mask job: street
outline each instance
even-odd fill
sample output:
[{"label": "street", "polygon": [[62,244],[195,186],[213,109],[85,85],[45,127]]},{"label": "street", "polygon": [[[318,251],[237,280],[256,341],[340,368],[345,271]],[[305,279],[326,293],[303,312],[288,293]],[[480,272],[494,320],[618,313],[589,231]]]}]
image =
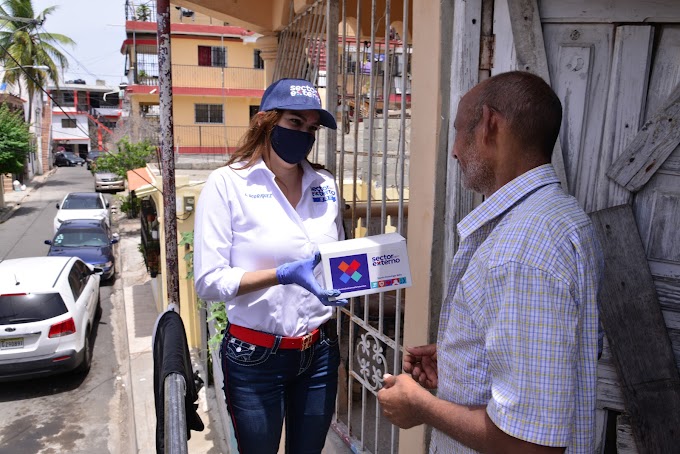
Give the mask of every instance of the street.
[{"label": "street", "polygon": [[[118,453],[135,452],[134,423],[127,390],[121,377],[126,374],[127,354],[124,314],[121,309],[122,295],[121,279],[100,286],[100,298],[103,312],[96,331],[92,367],[86,378],[70,374],[50,376],[46,378],[0,384],[0,453]],[[61,167],[45,181],[44,185],[30,194],[10,219],[0,225],[0,260],[22,257],[46,255],[49,248],[43,241],[53,237],[53,220],[57,210],[56,206],[68,192],[93,191],[93,176],[85,167]],[[116,216],[115,212],[111,215],[113,232],[117,232]],[[116,245],[116,270],[120,272],[120,256]],[[107,200],[114,200],[110,194],[105,194]]]}]

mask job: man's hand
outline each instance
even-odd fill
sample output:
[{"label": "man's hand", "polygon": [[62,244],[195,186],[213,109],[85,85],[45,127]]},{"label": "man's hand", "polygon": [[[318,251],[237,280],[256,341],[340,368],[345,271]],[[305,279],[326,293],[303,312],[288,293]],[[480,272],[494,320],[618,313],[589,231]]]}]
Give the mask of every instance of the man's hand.
[{"label": "man's hand", "polygon": [[418,381],[423,387],[430,389],[435,389],[438,384],[437,357],[436,343],[423,346],[415,347],[406,347],[407,352],[404,356],[402,365],[404,372],[411,374],[414,380]]},{"label": "man's hand", "polygon": [[338,299],[331,301],[330,298],[334,298],[339,296],[341,292],[338,290],[326,290],[321,288],[314,275],[314,269],[321,259],[320,253],[318,251],[314,257],[307,259],[286,263],[276,268],[276,276],[279,283],[284,285],[291,284],[296,284],[304,288],[313,294],[326,306],[343,306],[348,303],[348,299]]},{"label": "man's hand", "polygon": [[423,423],[422,411],[426,406],[427,401],[433,397],[430,393],[413,380],[410,376],[403,374],[395,376],[386,373],[383,377],[384,381],[384,385],[377,395],[378,400],[382,408],[384,416],[393,424],[403,429],[407,429]]}]

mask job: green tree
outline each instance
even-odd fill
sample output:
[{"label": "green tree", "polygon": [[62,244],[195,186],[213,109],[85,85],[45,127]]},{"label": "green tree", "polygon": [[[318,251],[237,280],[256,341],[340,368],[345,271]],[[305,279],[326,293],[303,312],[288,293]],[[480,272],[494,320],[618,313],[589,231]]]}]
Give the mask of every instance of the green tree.
[{"label": "green tree", "polygon": [[30,143],[31,135],[29,131],[29,125],[24,121],[22,112],[13,112],[5,105],[0,105],[0,174],[13,173],[21,173],[30,148]]},{"label": "green tree", "polygon": [[[57,7],[52,5],[35,16],[32,0],[4,0],[0,5],[0,15],[25,19],[34,19],[35,23],[18,20],[9,20],[3,23],[0,33],[0,60],[6,69],[2,81],[9,83],[15,83],[22,78],[25,82],[28,94],[29,110],[28,123],[31,123],[32,104],[34,95],[40,88],[45,86],[48,79],[59,85],[59,69],[68,69],[68,59],[57,49],[56,45],[75,45],[74,41],[65,35],[49,33],[44,31],[43,24],[48,15],[54,12]],[[27,68],[19,69],[18,66],[24,67],[31,66],[41,66],[48,67],[47,71],[34,68]]]},{"label": "green tree", "polygon": [[106,171],[114,173],[126,179],[128,171],[145,166],[148,161],[155,155],[156,147],[146,140],[135,143],[130,142],[129,138],[126,136],[116,143],[116,151],[109,152],[99,157],[96,162],[96,171]]}]

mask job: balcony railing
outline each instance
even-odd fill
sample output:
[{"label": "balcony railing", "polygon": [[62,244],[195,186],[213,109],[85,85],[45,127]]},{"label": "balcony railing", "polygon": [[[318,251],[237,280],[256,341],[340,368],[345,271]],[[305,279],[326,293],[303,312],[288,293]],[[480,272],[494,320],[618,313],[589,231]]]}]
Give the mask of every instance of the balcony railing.
[{"label": "balcony railing", "polygon": [[[220,89],[247,89],[264,90],[264,70],[255,68],[231,67],[209,67],[193,65],[180,65],[176,64],[172,66],[173,87]],[[138,63],[135,83],[139,85],[158,85],[158,70],[157,63],[151,64]]]},{"label": "balcony railing", "polygon": [[188,126],[174,125],[174,135],[175,147],[179,153],[190,154],[225,154],[234,150],[237,146],[241,137],[247,132],[248,126],[201,125],[192,125]]},{"label": "balcony railing", "polygon": [[180,65],[176,64],[172,66],[173,86],[195,88],[213,88],[236,89],[265,89],[264,69],[237,67],[213,67],[190,65]]}]

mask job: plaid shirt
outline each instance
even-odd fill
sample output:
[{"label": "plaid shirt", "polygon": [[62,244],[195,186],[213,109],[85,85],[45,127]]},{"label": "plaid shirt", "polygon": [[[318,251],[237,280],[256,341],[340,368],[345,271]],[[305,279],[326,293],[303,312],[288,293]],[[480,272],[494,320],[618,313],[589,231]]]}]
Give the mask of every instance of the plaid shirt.
[{"label": "plaid shirt", "polygon": [[[463,405],[486,405],[489,417],[503,431],[519,439],[546,446],[568,446],[567,453],[591,453],[595,451],[594,429],[598,323],[597,302],[598,288],[603,269],[603,256],[591,222],[574,198],[563,192],[552,166],[544,165],[531,170],[502,187],[458,224],[461,243],[453,261],[446,303],[442,309],[438,336],[439,398]],[[475,452],[434,429],[430,449],[431,453],[468,453]]]}]

